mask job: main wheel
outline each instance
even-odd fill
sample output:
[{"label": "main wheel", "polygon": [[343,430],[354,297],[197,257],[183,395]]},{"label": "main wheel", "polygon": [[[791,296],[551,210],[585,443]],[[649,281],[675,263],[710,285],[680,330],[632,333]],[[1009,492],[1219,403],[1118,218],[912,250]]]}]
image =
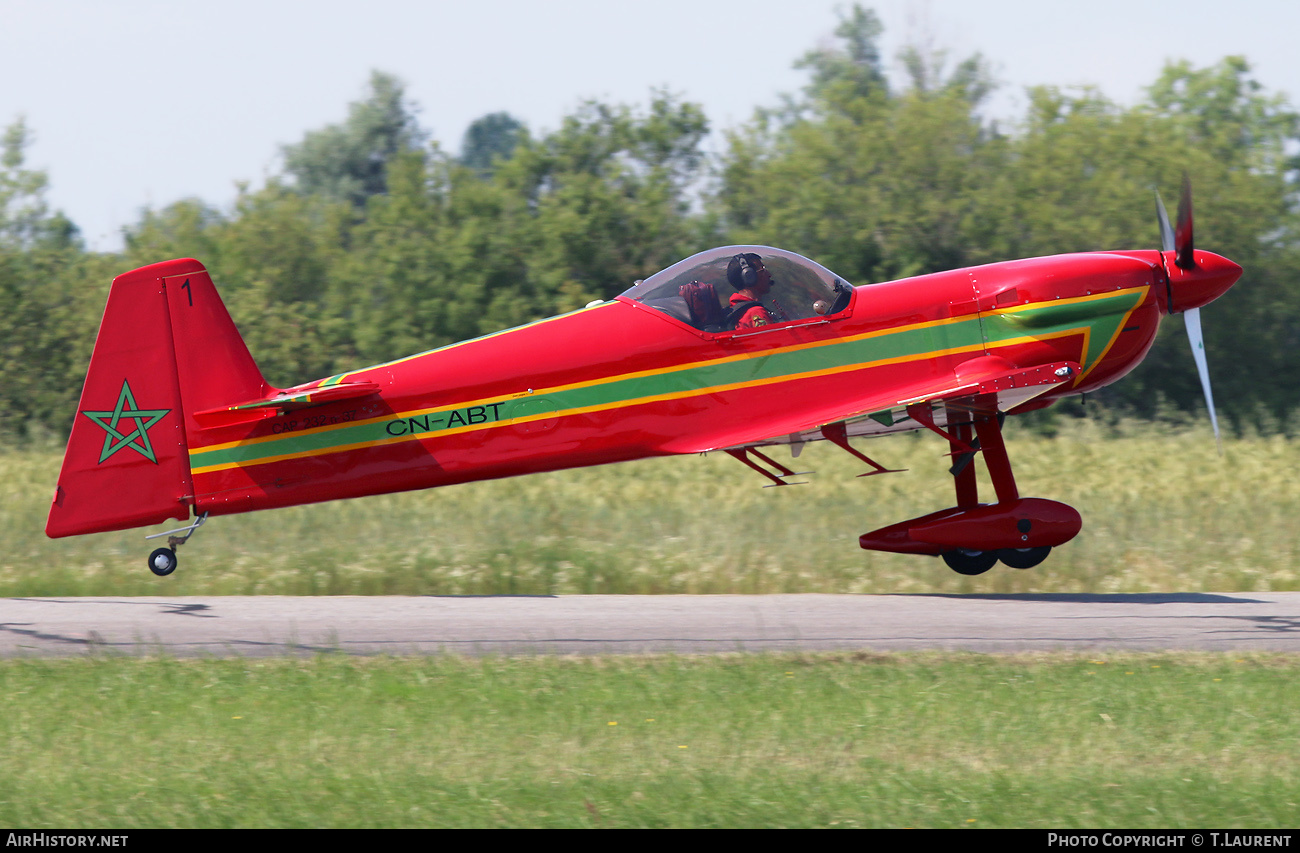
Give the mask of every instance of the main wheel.
[{"label": "main wheel", "polygon": [[998,551],[983,551],[964,549],[957,550],[944,552],[942,558],[949,568],[960,574],[971,576],[978,575],[988,571],[998,561]]},{"label": "main wheel", "polygon": [[148,560],[148,566],[154,574],[161,577],[169,575],[174,572],[178,564],[177,556],[172,548],[159,548],[152,552]]},{"label": "main wheel", "polygon": [[1035,567],[1044,561],[1051,552],[1051,546],[1042,546],[1033,548],[1019,549],[1003,549],[997,552],[997,556],[1004,564],[1017,569],[1027,569]]}]

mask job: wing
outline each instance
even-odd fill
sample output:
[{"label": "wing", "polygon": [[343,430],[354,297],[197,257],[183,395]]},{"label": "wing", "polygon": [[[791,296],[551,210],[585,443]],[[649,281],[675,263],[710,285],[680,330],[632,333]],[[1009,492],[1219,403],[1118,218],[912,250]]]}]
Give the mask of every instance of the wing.
[{"label": "wing", "polygon": [[962,364],[955,374],[884,388],[867,389],[859,394],[793,408],[787,413],[709,432],[682,437],[667,449],[682,453],[777,444],[795,444],[824,439],[820,427],[844,421],[848,436],[872,436],[924,428],[908,411],[909,407],[926,406],[938,426],[947,425],[947,411],[1009,411],[1075,378],[1081,369],[1077,363],[1065,361],[1018,369],[1003,359],[987,355]]}]

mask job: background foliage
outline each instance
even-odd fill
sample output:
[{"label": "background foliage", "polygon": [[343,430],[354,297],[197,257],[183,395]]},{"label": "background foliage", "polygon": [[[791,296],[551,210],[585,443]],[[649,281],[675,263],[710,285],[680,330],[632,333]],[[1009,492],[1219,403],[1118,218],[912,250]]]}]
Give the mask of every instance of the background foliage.
[{"label": "background foliage", "polygon": [[[980,110],[994,82],[979,55],[951,63],[943,53],[915,46],[903,51],[903,79],[890,79],[878,47],[882,27],[873,12],[856,5],[843,16],[834,44],[809,52],[798,64],[810,73],[807,87],[724,132],[718,155],[704,153],[710,124],[700,108],[669,92],[653,92],[644,107],[586,102],[554,130],[536,131],[506,113],[488,113],[471,125],[456,156],[428,137],[398,78],[377,71],[344,119],[283,148],[283,171],[259,188],[246,187],[229,210],[193,198],[139,214],[119,255],[87,251],[74,224],[45,203],[46,175],[23,164],[30,131],[20,117],[4,130],[0,166],[0,436],[10,442],[56,437],[67,431],[112,275],[170,257],[194,256],[206,263],[270,382],[287,385],[445,344],[613,296],[652,272],[703,248],[734,241],[776,245],[811,256],[857,284],[1030,255],[1159,245],[1151,196],[1159,189],[1172,203],[1184,171],[1196,186],[1196,243],[1239,261],[1246,271],[1239,286],[1206,314],[1206,344],[1223,413],[1236,430],[1282,431],[1300,390],[1290,357],[1300,342],[1300,300],[1291,284],[1300,270],[1296,184],[1300,118],[1283,95],[1264,91],[1241,56],[1204,68],[1170,62],[1137,105],[1121,107],[1094,90],[1032,89],[1027,113],[1010,127],[989,121]],[[1204,405],[1176,318],[1143,365],[1098,400],[1108,415],[1180,420]]]}]

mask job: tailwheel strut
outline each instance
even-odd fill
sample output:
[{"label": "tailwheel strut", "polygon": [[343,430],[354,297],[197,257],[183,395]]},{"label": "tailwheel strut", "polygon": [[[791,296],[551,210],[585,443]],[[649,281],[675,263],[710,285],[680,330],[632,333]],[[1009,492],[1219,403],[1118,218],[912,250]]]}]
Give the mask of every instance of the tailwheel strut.
[{"label": "tailwheel strut", "polygon": [[164,536],[168,537],[168,547],[155,549],[150,555],[147,563],[150,570],[156,575],[160,577],[168,576],[176,570],[178,563],[176,549],[187,542],[197,528],[203,525],[208,517],[208,512],[204,512],[195,519],[194,523],[186,526],[154,534],[147,535],[145,539],[155,539]]}]

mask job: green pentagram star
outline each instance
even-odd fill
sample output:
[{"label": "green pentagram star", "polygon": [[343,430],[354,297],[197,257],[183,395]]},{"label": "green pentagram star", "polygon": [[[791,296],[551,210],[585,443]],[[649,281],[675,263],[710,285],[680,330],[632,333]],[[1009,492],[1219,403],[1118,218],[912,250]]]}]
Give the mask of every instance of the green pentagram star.
[{"label": "green pentagram star", "polygon": [[[111,411],[84,411],[80,412],[107,431],[99,462],[103,462],[124,448],[129,447],[157,465],[157,460],[147,431],[172,410],[142,410],[138,408],[128,382],[124,380],[115,408]],[[118,429],[119,422],[125,420],[135,421],[135,430],[125,434]]]}]

